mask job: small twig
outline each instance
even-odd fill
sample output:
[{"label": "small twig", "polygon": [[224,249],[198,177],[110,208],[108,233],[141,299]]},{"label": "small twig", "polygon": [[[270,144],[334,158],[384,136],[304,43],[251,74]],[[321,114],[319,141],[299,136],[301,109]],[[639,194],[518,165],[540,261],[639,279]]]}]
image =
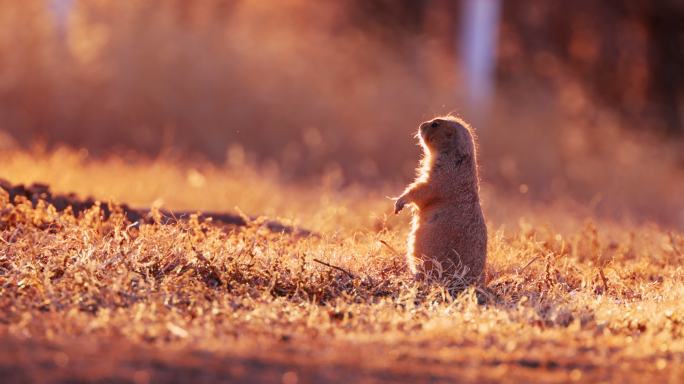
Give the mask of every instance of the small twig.
[{"label": "small twig", "polygon": [[532,258],[523,268],[516,273],[520,274],[524,271],[532,264],[542,256],[537,256],[533,258]]},{"label": "small twig", "polygon": [[2,237],[0,237],[0,242],[1,240],[4,244],[9,245],[10,245],[10,243]]},{"label": "small twig", "polygon": [[[386,273],[391,272],[395,273],[402,272],[406,267],[406,263],[404,263],[397,265],[396,258],[393,262],[392,266],[386,268],[382,270],[383,278]],[[384,240],[379,240],[381,244],[385,246],[396,256],[401,259],[405,259],[405,255],[403,255],[397,251],[397,250]]]},{"label": "small twig", "polygon": [[134,227],[138,227],[140,225],[140,221],[136,221],[130,224],[126,227],[126,231],[127,231]]},{"label": "small twig", "polygon": [[404,257],[399,252],[388,243],[387,242],[383,240],[379,240],[381,244],[385,245],[389,250],[397,256],[400,257]]},{"label": "small twig", "polygon": [[604,293],[608,294],[608,282],[606,277],[605,276],[602,265],[599,268],[599,275],[602,281],[603,286],[604,290]]},{"label": "small twig", "polygon": [[677,243],[674,235],[672,231],[668,231],[668,235],[671,243],[671,245],[675,253],[679,256],[683,255],[682,254],[682,252],[677,245]]},{"label": "small twig", "polygon": [[15,239],[18,233],[20,228],[18,227],[17,227],[10,236],[7,240],[4,240],[9,243],[14,243],[16,239]]},{"label": "small twig", "polygon": [[344,273],[350,277],[350,278],[354,279],[356,278],[353,274],[346,270],[340,267],[336,266],[330,264],[315,258],[314,257],[313,261],[321,264],[330,268],[335,269]]}]

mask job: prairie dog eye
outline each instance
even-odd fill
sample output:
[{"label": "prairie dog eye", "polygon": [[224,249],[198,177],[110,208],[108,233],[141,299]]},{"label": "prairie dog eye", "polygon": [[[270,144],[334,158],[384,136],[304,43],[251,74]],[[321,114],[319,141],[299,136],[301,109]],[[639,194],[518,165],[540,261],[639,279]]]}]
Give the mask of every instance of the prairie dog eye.
[{"label": "prairie dog eye", "polygon": [[431,128],[435,128],[439,126],[439,122],[437,121],[433,121],[430,125]]}]

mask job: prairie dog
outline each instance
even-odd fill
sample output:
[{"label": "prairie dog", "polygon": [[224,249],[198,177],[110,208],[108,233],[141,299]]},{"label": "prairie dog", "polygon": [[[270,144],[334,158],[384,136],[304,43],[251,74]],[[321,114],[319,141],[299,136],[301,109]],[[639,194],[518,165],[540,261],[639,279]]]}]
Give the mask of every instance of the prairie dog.
[{"label": "prairie dog", "polygon": [[414,204],[412,228],[408,239],[407,260],[410,270],[419,277],[449,278],[465,284],[482,283],[487,249],[487,230],[480,203],[478,173],[475,143],[472,130],[466,122],[457,117],[447,116],[433,119],[420,125],[417,135],[424,152],[416,180],[395,201],[395,214],[400,212],[406,204]]}]

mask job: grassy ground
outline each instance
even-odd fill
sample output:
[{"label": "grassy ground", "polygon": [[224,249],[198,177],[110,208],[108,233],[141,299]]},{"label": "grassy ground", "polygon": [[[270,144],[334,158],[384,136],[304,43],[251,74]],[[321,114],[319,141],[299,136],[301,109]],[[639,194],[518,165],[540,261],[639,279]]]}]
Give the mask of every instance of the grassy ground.
[{"label": "grassy ground", "polygon": [[261,214],[316,231],[320,235],[302,239],[266,231],[256,222],[248,228],[230,229],[192,221],[167,226],[145,225],[135,229],[118,216],[104,223],[95,209],[80,218],[57,214],[49,207],[9,203],[0,195],[0,375],[17,382],[93,380],[108,382],[216,381],[230,379],[249,382],[363,381],[367,382],[450,381],[676,381],[684,372],[684,316],[682,270],[684,235],[652,225],[596,218],[590,211],[563,201],[542,206],[498,194],[484,186],[483,196],[490,233],[487,288],[451,297],[442,285],[416,283],[407,275],[401,255],[410,220],[407,214],[391,216],[392,203],[384,197],[398,193],[398,187],[332,189],[330,177],[314,185],[284,185],[274,176],[245,168],[179,165],[171,162],[90,161],[77,152],[61,151],[47,155],[29,155],[17,152],[4,153],[0,161],[1,176],[13,182],[47,181],[58,192],[74,191],[137,206],[161,206],[172,209],[239,210],[249,214]]}]

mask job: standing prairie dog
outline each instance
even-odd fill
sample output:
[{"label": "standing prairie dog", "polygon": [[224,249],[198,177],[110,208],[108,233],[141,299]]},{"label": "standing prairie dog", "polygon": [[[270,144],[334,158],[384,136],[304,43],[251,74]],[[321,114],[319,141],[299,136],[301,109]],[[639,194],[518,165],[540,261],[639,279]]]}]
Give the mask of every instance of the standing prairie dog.
[{"label": "standing prairie dog", "polygon": [[487,230],[480,203],[478,173],[475,144],[472,129],[460,118],[448,116],[436,118],[421,124],[417,135],[424,152],[417,179],[409,185],[395,203],[395,214],[400,212],[406,204],[413,203],[414,209],[412,229],[408,239],[407,260],[410,270],[418,276],[426,277],[449,278],[465,284],[482,283],[484,279],[483,273],[486,259],[487,241]]}]

